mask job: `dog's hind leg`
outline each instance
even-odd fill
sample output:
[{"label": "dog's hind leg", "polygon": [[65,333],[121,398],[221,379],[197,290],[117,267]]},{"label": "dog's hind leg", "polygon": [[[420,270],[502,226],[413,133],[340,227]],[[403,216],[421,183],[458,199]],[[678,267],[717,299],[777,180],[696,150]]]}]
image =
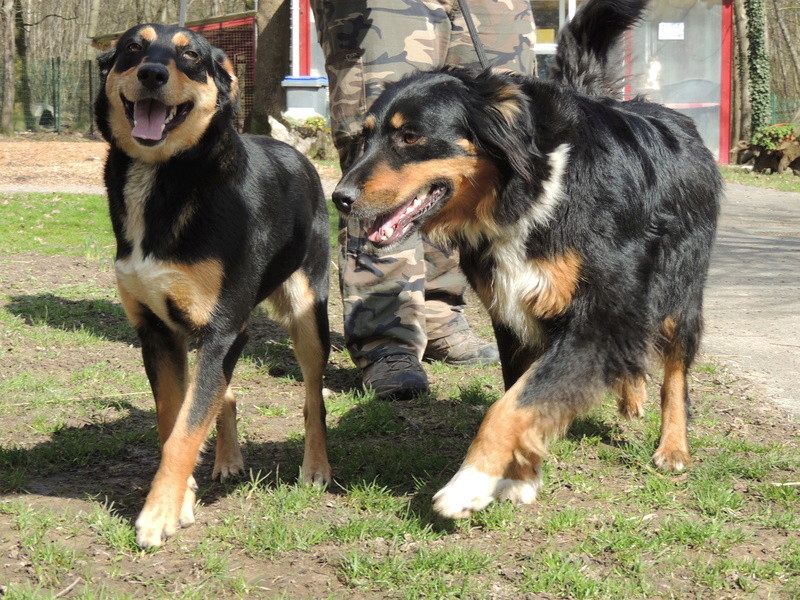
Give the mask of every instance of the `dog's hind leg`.
[{"label": "dog's hind leg", "polygon": [[330,483],[331,473],[327,452],[326,413],[322,391],[324,370],[327,363],[330,348],[327,309],[327,279],[315,290],[302,270],[298,270],[270,296],[269,300],[275,311],[276,318],[288,329],[293,341],[295,353],[303,375],[305,391],[304,419],[305,429],[305,445],[302,472],[303,481],[307,484],[323,487]]},{"label": "dog's hind leg", "polygon": [[647,396],[646,389],[646,385],[644,377],[632,377],[630,378],[624,378],[616,383],[615,390],[618,395],[617,404],[619,413],[625,418],[630,420],[636,417],[643,417],[645,413],[644,408]]},{"label": "dog's hind leg", "polygon": [[189,385],[170,432],[163,443],[162,458],[143,509],[136,521],[137,543],[143,548],[160,546],[165,538],[173,534],[179,526],[187,526],[194,522],[194,511],[193,472],[199,453],[226,395],[234,367],[246,339],[246,335],[233,333],[228,335],[214,335],[205,340],[198,352],[195,377]]},{"label": "dog's hind leg", "polygon": [[483,508],[495,499],[523,503],[533,503],[541,485],[541,463],[546,453],[546,445],[549,440],[564,432],[575,417],[600,397],[605,387],[594,356],[586,356],[574,346],[567,348],[563,346],[557,351],[549,351],[522,376],[488,411],[460,469],[447,485],[434,496],[434,509],[442,515],[453,518],[464,518]]},{"label": "dog's hind leg", "polygon": [[213,480],[218,477],[222,481],[229,477],[241,474],[244,469],[244,461],[238,439],[236,399],[230,384],[224,395],[216,423],[217,436],[215,450],[215,460],[212,475]]},{"label": "dog's hind leg", "polygon": [[681,471],[691,464],[687,432],[689,403],[687,373],[694,356],[699,335],[699,323],[679,322],[668,317],[661,328],[665,340],[662,346],[662,352],[664,359],[664,378],[661,389],[661,433],[659,445],[653,456],[654,463],[660,468],[671,471]]}]

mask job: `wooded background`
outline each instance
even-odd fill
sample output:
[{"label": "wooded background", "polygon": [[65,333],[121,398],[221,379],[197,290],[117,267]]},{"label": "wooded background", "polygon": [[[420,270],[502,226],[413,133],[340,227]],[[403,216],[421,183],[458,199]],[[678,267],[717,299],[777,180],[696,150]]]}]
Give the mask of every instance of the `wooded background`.
[{"label": "wooded background", "polygon": [[[126,30],[133,25],[146,22],[178,23],[179,0],[2,0],[0,79],[3,83],[0,93],[0,133],[53,127],[48,121],[41,123],[40,106],[50,104],[54,85],[58,85],[60,102],[69,107],[64,129],[81,132],[92,130],[92,124],[87,104],[91,104],[96,88],[96,68],[93,62],[99,51],[91,45],[92,38]],[[289,71],[290,33],[290,6],[288,0],[259,0],[257,8],[257,35],[264,41],[258,45],[254,111],[250,118],[250,129],[268,133],[267,115],[279,116],[286,105],[280,82]],[[256,9],[256,0],[188,0],[186,22],[252,10]],[[13,82],[14,95],[7,93]]]},{"label": "wooded background", "polygon": [[[0,79],[3,83],[0,102],[0,134],[42,126],[29,117],[20,121],[20,103],[46,103],[55,80],[70,82],[60,91],[77,113],[91,99],[87,93],[96,50],[88,43],[92,37],[124,30],[136,23],[147,22],[176,23],[178,18],[179,0],[2,0]],[[734,0],[736,52],[736,66],[734,70],[733,140],[749,139],[754,125],[766,124],[763,119],[776,121],[798,119],[795,113],[800,107],[800,0]],[[290,9],[289,0],[259,0],[258,5],[257,28],[259,37],[255,93],[255,111],[250,120],[250,130],[261,132],[268,131],[267,116],[279,116],[285,101],[280,82],[289,71]],[[256,0],[188,0],[187,22],[255,9]],[[67,127],[77,131],[89,130],[91,124],[86,117],[73,116]],[[763,59],[751,56],[750,47],[754,34],[766,51]],[[748,15],[763,19],[761,34],[749,27]],[[17,120],[13,119],[13,95],[17,102]],[[7,94],[13,83],[16,94]]]}]

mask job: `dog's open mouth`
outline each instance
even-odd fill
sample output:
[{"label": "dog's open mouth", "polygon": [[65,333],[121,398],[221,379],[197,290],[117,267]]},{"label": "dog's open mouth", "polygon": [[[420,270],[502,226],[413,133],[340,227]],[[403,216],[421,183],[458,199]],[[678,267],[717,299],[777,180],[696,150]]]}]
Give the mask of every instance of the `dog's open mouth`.
[{"label": "dog's open mouth", "polygon": [[437,204],[444,198],[449,189],[445,183],[437,182],[432,184],[426,193],[420,192],[398,209],[378,217],[372,224],[367,227],[367,236],[370,241],[377,246],[386,246],[400,239],[411,230],[412,226],[416,223]]},{"label": "dog's open mouth", "polygon": [[193,107],[193,102],[188,102],[173,106],[169,106],[155,99],[145,99],[134,102],[128,101],[123,95],[122,100],[126,114],[133,128],[131,134],[138,141],[146,145],[153,145],[163,140],[169,132],[183,122]]}]

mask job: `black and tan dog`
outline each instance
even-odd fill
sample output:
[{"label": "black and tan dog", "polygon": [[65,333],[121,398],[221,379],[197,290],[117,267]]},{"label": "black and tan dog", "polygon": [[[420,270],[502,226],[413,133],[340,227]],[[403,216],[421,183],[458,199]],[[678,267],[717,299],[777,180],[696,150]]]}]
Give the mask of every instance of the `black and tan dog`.
[{"label": "black and tan dog", "polygon": [[627,417],[643,413],[644,379],[651,349],[662,357],[665,373],[661,390],[662,436],[653,458],[658,467],[677,472],[689,465],[687,371],[699,345],[703,291],[716,225],[721,185],[718,169],[689,118],[641,98],[622,103],[614,98],[619,87],[610,50],[644,10],[646,0],[589,0],[560,37],[552,83],[514,75],[454,68],[413,74],[388,86],[364,118],[363,153],[340,182],[332,197],[340,209],[364,221],[372,244],[388,247],[419,227],[433,239],[458,245],[463,269],[491,315],[501,355],[506,394],[490,408],[459,471],[435,497],[435,508],[446,517],[465,517],[498,498],[527,503],[536,498],[547,440],[563,431],[611,387],[621,391],[620,409]]},{"label": "black and tan dog", "polygon": [[[235,398],[231,388],[231,376],[247,337],[247,323],[253,307],[266,298],[291,335],[306,387],[303,479],[319,486],[330,481],[321,380],[329,351],[327,311],[329,247],[328,218],[319,178],[311,163],[289,146],[265,137],[238,135],[232,121],[237,98],[237,80],[225,53],[191,30],[144,23],[125,32],[113,50],[98,57],[103,86],[96,103],[97,123],[111,146],[104,171],[112,223],[117,242],[116,275],[122,304],[141,341],[144,364],[156,401],[162,459],[144,507],[137,520],[137,543],[143,547],[157,546],[178,527],[194,522],[195,485],[193,471],[199,452],[216,419],[217,437],[213,476],[224,478],[244,469],[237,438]],[[190,376],[187,364],[187,343],[198,344],[197,364]]]}]

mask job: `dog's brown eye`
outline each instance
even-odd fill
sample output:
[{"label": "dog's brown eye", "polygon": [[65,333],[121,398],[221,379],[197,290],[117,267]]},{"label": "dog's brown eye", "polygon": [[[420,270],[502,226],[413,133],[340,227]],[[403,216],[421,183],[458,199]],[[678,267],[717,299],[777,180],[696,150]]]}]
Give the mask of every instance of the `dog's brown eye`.
[{"label": "dog's brown eye", "polygon": [[133,52],[138,52],[142,50],[142,46],[137,43],[133,42],[129,44],[128,43],[127,49],[128,51]]},{"label": "dog's brown eye", "polygon": [[419,136],[417,134],[409,132],[405,132],[402,137],[404,143],[409,145],[414,144],[419,140]]},{"label": "dog's brown eye", "polygon": [[196,52],[191,50],[187,50],[183,52],[183,57],[193,60],[197,59],[200,55]]}]

